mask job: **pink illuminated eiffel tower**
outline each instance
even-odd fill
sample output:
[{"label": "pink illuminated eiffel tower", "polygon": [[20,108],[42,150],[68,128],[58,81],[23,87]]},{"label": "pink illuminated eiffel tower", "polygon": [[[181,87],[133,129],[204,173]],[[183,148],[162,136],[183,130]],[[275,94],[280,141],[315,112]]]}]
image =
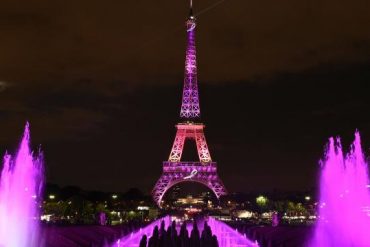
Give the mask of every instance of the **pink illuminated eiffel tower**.
[{"label": "pink illuminated eiffel tower", "polygon": [[[163,171],[152,192],[153,199],[160,208],[161,206],[163,197],[167,190],[176,184],[183,182],[198,182],[208,187],[213,191],[217,198],[227,193],[223,184],[217,173],[217,163],[212,161],[204,133],[205,125],[198,122],[200,118],[199,96],[198,92],[197,75],[195,37],[196,21],[192,11],[192,0],[190,0],[190,15],[186,22],[187,36],[187,43],[185,67],[184,83],[180,118],[184,121],[176,125],[177,131],[176,135],[168,161],[163,162]],[[194,139],[196,143],[199,159],[197,162],[182,162],[181,159],[185,141],[188,139]]]}]

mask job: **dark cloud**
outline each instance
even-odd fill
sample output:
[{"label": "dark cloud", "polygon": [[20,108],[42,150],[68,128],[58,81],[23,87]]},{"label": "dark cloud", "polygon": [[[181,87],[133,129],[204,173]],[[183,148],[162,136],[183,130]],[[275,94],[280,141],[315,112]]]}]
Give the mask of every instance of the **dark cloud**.
[{"label": "dark cloud", "polygon": [[8,86],[8,83],[4,82],[5,81],[0,81],[0,92],[4,91]]},{"label": "dark cloud", "polygon": [[[70,2],[34,0],[17,2],[11,1],[4,2],[0,14],[0,32],[2,36],[0,43],[0,79],[24,83],[37,81],[58,83],[85,78],[101,82],[120,80],[133,85],[140,83],[173,83],[173,79],[182,74],[184,47],[184,20],[187,13],[187,1],[133,1],[129,2],[109,1],[103,3],[82,0]],[[243,80],[280,72],[300,71],[322,63],[342,61],[348,63],[369,57],[370,23],[366,0],[346,1],[300,1],[288,0],[281,2],[270,0],[259,2],[251,2],[240,0],[228,0],[204,12],[201,12],[218,1],[212,0],[195,2],[199,21],[198,42],[200,77],[202,81],[222,82],[229,80]]]}]

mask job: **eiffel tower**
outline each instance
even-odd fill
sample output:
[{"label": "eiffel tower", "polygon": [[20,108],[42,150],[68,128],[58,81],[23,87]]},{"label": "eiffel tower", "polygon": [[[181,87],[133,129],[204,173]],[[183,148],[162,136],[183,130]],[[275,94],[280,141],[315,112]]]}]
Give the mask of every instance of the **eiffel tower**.
[{"label": "eiffel tower", "polygon": [[[213,191],[218,199],[223,195],[228,194],[217,172],[217,163],[212,161],[204,133],[205,125],[200,122],[200,115],[199,98],[197,78],[196,51],[195,40],[196,20],[193,14],[192,5],[192,0],[190,0],[190,12],[189,17],[186,22],[187,40],[187,44],[185,64],[184,82],[180,115],[182,122],[176,125],[177,130],[176,135],[168,161],[163,161],[163,171],[152,192],[153,199],[158,206],[161,207],[163,197],[167,190],[178,183],[187,182],[195,182],[203,184]],[[189,139],[194,139],[196,144],[199,160],[195,162],[189,162],[181,161],[185,141]]]}]

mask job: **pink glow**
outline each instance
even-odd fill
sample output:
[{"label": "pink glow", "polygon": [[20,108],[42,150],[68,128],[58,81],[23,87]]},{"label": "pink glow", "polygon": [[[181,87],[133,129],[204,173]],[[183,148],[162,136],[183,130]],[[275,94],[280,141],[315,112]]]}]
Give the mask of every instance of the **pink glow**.
[{"label": "pink glow", "polygon": [[27,122],[23,137],[18,152],[14,160],[10,155],[6,154],[4,158],[3,166],[0,183],[0,246],[13,247],[32,247],[41,246],[37,243],[38,231],[38,223],[39,215],[38,204],[43,178],[43,166],[42,155],[37,156],[33,156],[30,149],[30,135],[29,126]]},{"label": "pink glow", "polygon": [[181,160],[182,154],[184,147],[185,141],[189,139],[194,139],[196,143],[199,160],[204,163],[207,163],[212,161],[204,133],[205,126],[202,124],[187,123],[185,124],[180,124],[176,125],[177,131],[174,143],[173,144],[169,158],[169,161],[175,162],[179,162]]},{"label": "pink glow", "polygon": [[[208,220],[208,224],[211,228],[213,234],[216,235],[219,243],[219,247],[258,247],[258,244],[250,240],[233,229],[229,226],[222,222],[210,217]],[[164,220],[165,224],[165,230],[171,223],[171,218],[172,217],[168,216],[164,218],[157,220],[143,229],[142,229],[137,232],[133,233],[128,236],[117,241],[112,247],[138,247],[141,239],[144,234],[147,235],[148,239],[152,236],[152,233],[156,225],[160,228],[161,221]],[[197,223],[200,233],[203,231],[204,221],[198,221]],[[192,223],[188,223],[186,227],[189,233],[191,232],[192,228]],[[178,234],[180,229],[177,229]]]},{"label": "pink glow", "polygon": [[330,138],[325,157],[321,163],[322,165],[320,190],[319,219],[316,226],[315,233],[310,245],[313,246],[370,246],[370,237],[369,233],[370,225],[370,217],[367,216],[364,209],[370,205],[370,198],[367,186],[369,181],[368,174],[368,165],[365,160],[361,145],[360,135],[357,131],[355,135],[355,140],[351,147],[350,152],[345,156],[342,150],[340,139],[335,140]]},{"label": "pink glow", "polygon": [[210,217],[208,221],[208,225],[211,227],[212,231],[217,237],[219,243],[219,247],[236,247],[234,246],[241,247],[259,247],[258,243],[252,241],[245,236],[237,232],[237,231],[226,224],[211,217]]},{"label": "pink glow", "polygon": [[147,235],[148,239],[152,236],[153,231],[156,226],[160,229],[161,222],[164,221],[166,227],[170,225],[171,221],[170,216],[165,217],[157,220],[153,222],[144,228],[139,230],[139,231],[132,233],[125,237],[116,241],[116,243],[111,247],[138,247],[141,239],[143,235]]}]

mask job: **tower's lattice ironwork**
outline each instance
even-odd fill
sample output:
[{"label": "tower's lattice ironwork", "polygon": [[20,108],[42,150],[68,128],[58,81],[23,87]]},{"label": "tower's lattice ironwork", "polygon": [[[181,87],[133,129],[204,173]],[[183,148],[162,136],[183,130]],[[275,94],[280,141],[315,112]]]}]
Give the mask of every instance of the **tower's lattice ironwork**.
[{"label": "tower's lattice ironwork", "polygon": [[[180,118],[185,121],[176,125],[177,130],[176,135],[168,161],[163,162],[163,171],[152,192],[153,200],[161,207],[162,199],[167,190],[176,184],[188,181],[201,183],[211,189],[215,194],[217,198],[228,193],[217,173],[217,163],[212,161],[204,133],[205,124],[197,122],[200,118],[199,96],[197,78],[196,52],[195,39],[196,21],[192,11],[192,2],[191,0],[189,17],[186,23],[187,39],[187,43],[185,65],[184,82]],[[186,139],[191,139],[195,140],[198,153],[199,161],[195,162],[185,162],[181,161],[184,146]]]},{"label": "tower's lattice ironwork", "polygon": [[181,109],[180,113],[180,117],[186,119],[195,119],[200,118],[199,96],[198,92],[197,73],[196,55],[195,36],[196,21],[194,17],[190,16],[186,23],[187,33],[187,43],[185,63],[184,79],[184,83]]}]

